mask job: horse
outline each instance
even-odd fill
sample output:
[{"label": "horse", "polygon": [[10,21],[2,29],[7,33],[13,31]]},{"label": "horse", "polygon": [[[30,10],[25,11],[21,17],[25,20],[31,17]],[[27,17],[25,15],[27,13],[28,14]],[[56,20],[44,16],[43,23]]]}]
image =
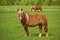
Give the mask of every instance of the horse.
[{"label": "horse", "polygon": [[33,6],[30,8],[32,12],[32,10],[36,10],[34,11],[39,10],[42,12],[42,6],[35,6],[37,5]]},{"label": "horse", "polygon": [[23,26],[25,34],[25,36],[29,36],[28,26],[29,27],[35,27],[37,24],[39,27],[39,37],[43,36],[42,35],[42,27],[44,27],[44,31],[46,32],[46,37],[48,37],[48,30],[47,21],[47,17],[45,15],[41,14],[36,14],[34,15],[28,14],[24,11],[22,9],[18,9],[17,14],[18,14],[18,18],[21,22],[21,23]]}]

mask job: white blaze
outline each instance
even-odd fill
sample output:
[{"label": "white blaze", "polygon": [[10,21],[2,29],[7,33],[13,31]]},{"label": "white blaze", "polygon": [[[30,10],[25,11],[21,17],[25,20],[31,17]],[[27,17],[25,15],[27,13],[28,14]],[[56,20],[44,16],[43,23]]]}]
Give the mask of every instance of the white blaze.
[{"label": "white blaze", "polygon": [[20,17],[20,20],[22,20],[22,17]]}]

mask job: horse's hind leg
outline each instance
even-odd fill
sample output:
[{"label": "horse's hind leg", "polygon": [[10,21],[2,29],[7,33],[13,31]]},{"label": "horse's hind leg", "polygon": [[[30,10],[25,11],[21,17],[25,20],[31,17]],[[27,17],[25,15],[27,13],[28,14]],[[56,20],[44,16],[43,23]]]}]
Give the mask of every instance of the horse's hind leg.
[{"label": "horse's hind leg", "polygon": [[24,27],[25,32],[25,36],[29,36],[28,27]]},{"label": "horse's hind leg", "polygon": [[39,37],[43,36],[42,35],[42,25],[40,23],[39,28]]},{"label": "horse's hind leg", "polygon": [[46,37],[48,37],[48,30],[47,25],[44,25],[44,30],[46,33]]},{"label": "horse's hind leg", "polygon": [[39,10],[42,12],[42,9]]}]

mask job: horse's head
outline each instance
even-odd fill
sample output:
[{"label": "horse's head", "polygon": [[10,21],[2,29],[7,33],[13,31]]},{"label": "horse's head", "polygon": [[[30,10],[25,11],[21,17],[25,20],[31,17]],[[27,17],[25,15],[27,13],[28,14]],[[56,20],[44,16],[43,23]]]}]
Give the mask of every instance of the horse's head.
[{"label": "horse's head", "polygon": [[22,19],[24,15],[23,16],[24,12],[23,9],[18,9],[17,11],[19,19],[22,20]]},{"label": "horse's head", "polygon": [[33,5],[31,8],[31,12],[34,8],[34,7]]},{"label": "horse's head", "polygon": [[28,14],[27,14],[21,9],[16,10],[18,11],[18,15],[19,21],[20,19],[23,24],[23,25],[27,23],[28,23],[29,18]]}]

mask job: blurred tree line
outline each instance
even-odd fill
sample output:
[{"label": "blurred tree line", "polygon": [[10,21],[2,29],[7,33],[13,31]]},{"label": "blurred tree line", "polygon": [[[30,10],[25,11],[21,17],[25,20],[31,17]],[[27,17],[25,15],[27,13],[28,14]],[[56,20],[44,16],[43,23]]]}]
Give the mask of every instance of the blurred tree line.
[{"label": "blurred tree line", "polygon": [[49,6],[54,5],[58,5],[59,7],[60,3],[60,0],[0,0],[0,5],[48,5]]}]

